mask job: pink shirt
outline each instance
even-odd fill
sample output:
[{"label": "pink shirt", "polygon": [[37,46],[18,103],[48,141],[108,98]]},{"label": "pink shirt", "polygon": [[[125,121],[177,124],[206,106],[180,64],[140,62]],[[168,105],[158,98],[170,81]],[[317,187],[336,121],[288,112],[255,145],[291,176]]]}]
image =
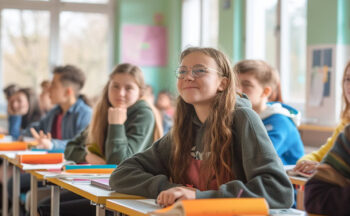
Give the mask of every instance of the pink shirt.
[{"label": "pink shirt", "polygon": [[[205,182],[202,181],[201,182],[199,172],[200,174],[200,166],[202,161],[200,160],[196,160],[195,158],[191,157],[191,160],[188,171],[187,172],[188,178],[190,182],[189,185],[202,191],[207,190],[217,190],[218,188],[218,186],[216,182],[216,178],[214,178],[211,180],[208,188],[206,187]],[[213,171],[212,174],[214,174]]]}]

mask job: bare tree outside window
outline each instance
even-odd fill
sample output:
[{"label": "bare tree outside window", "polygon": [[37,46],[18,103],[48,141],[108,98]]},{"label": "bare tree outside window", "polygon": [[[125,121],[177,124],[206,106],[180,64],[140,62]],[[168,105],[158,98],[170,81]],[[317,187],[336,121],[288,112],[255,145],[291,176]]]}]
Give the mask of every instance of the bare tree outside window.
[{"label": "bare tree outside window", "polygon": [[48,69],[49,29],[49,13],[47,12],[32,11],[26,10],[15,10],[7,9],[2,11],[2,73],[3,87],[11,83],[15,83],[21,86],[37,88],[41,81],[48,77]]},{"label": "bare tree outside window", "polygon": [[71,12],[62,12],[60,15],[60,42],[63,64],[73,64],[83,69],[87,76],[87,81],[83,90],[84,93],[91,97],[95,96],[101,92],[104,84],[106,82],[108,75],[108,42],[107,38],[108,26],[107,16],[102,14],[81,13]]}]

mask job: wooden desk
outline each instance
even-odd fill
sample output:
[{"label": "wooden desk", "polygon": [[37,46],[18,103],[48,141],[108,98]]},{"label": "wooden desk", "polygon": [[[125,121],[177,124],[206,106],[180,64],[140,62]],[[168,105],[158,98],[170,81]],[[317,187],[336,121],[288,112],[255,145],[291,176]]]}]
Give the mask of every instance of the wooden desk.
[{"label": "wooden desk", "polygon": [[[29,151],[8,151],[4,152],[0,152],[0,157],[4,158],[4,170],[5,172],[3,178],[4,185],[3,183],[3,204],[2,215],[8,216],[8,205],[7,182],[7,177],[6,173],[8,168],[8,164],[10,163],[14,165],[13,172],[13,190],[12,205],[13,215],[18,216],[19,214],[20,180],[20,174],[23,167],[15,158],[17,154],[25,152],[31,152]],[[44,180],[44,177],[40,175],[33,175],[34,171],[25,171],[31,173],[31,180],[30,184],[31,192],[30,215],[33,216],[37,215],[37,186],[38,180]]]},{"label": "wooden desk", "polygon": [[5,152],[0,152],[0,156],[3,160],[3,183],[2,190],[3,188],[2,195],[2,214],[3,216],[7,216],[8,214],[8,201],[7,180],[7,171],[9,163],[13,164],[14,165],[13,172],[13,185],[12,200],[12,204],[13,216],[19,216],[19,207],[20,185],[20,165],[15,159],[15,154],[19,152],[24,152],[22,151],[3,151]]},{"label": "wooden desk", "polygon": [[111,191],[106,190],[93,186],[89,184],[69,181],[61,179],[48,177],[46,180],[54,184],[51,188],[51,215],[59,215],[59,187],[61,187],[68,190],[89,200],[96,204],[96,215],[101,216],[105,216],[105,210],[104,208],[106,204],[106,199],[142,199],[143,197],[132,195],[123,194]]},{"label": "wooden desk", "polygon": [[141,199],[137,200],[123,199],[124,200],[118,199],[108,199],[106,202],[106,206],[107,208],[116,212],[128,215],[139,216],[144,216],[148,215],[148,213],[156,210],[162,208],[155,204],[155,199]]},{"label": "wooden desk", "polygon": [[323,132],[332,132],[334,131],[336,127],[335,126],[331,127],[333,126],[325,126],[309,124],[302,124],[297,128],[301,131],[306,130],[318,131]]},{"label": "wooden desk", "polygon": [[292,184],[295,185],[297,193],[296,204],[296,208],[302,210],[304,210],[304,186],[306,183],[308,179],[304,177],[292,176],[288,176]]}]

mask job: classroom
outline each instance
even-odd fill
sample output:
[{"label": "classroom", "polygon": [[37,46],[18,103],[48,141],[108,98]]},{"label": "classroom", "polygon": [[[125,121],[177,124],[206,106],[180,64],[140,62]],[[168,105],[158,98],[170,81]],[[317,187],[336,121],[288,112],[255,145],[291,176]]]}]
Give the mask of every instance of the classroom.
[{"label": "classroom", "polygon": [[[243,214],[276,215],[350,215],[350,158],[350,41],[350,0],[0,0],[0,143],[0,189],[1,215],[152,215],[166,215],[181,209],[188,215],[197,211],[202,206],[217,206],[211,209],[205,209],[198,215]],[[243,207],[226,209],[226,201]],[[243,206],[256,206],[245,210]]]}]

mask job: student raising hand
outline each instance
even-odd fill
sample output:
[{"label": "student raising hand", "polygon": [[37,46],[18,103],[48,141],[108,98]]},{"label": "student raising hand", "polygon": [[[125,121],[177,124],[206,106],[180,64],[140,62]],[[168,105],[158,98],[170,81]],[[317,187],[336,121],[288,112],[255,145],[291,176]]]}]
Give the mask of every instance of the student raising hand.
[{"label": "student raising hand", "polygon": [[51,134],[52,133],[49,133],[45,134],[41,129],[39,133],[33,128],[30,129],[32,135],[36,140],[38,143],[37,148],[40,149],[52,149]]},{"label": "student raising hand", "polygon": [[111,124],[124,124],[127,119],[127,108],[117,107],[110,107],[108,110],[108,123]]}]

